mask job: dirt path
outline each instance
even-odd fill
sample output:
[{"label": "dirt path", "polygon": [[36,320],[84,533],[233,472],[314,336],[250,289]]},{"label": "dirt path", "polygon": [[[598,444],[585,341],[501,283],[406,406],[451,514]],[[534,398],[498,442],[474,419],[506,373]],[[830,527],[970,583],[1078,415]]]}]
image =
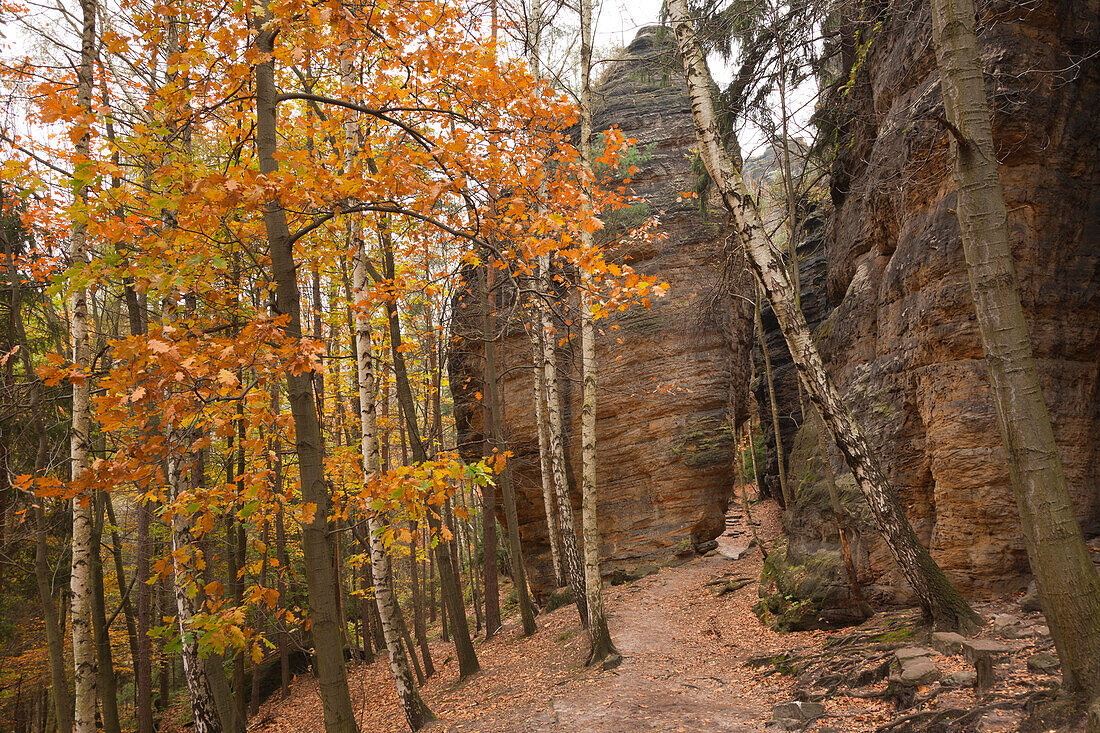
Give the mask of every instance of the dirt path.
[{"label": "dirt path", "polygon": [[[778,634],[760,624],[752,612],[762,560],[759,548],[746,549],[752,533],[738,507],[731,512],[717,551],[629,584],[608,588],[605,597],[613,637],[624,659],[613,669],[584,667],[588,641],[573,605],[538,616],[539,633],[522,639],[514,613],[503,631],[490,641],[474,641],[483,671],[459,685],[452,647],[436,638],[430,646],[439,673],[420,688],[423,698],[442,721],[435,729],[452,733],[503,733],[515,731],[638,733],[649,731],[764,731],[776,704],[792,700],[796,691],[825,697],[826,713],[805,730],[864,733],[914,712],[912,708],[897,709],[890,699],[885,678],[862,683],[860,694],[822,692],[821,678],[805,672],[799,681],[772,668],[756,670],[744,664],[750,657],[789,652],[801,660],[816,659],[848,669],[877,668],[900,646],[927,643],[927,629],[919,640],[913,636],[914,611],[884,612],[857,629]],[[996,699],[979,701],[970,687],[935,688],[919,715],[964,714],[978,706],[982,717],[966,730],[1003,732],[1017,730],[1022,711],[1009,712],[1004,704],[1052,683],[1049,676],[1038,678],[1027,670],[1027,658],[1039,648],[1050,650],[1049,638],[1040,636],[1012,642],[1014,651],[997,666]],[[350,688],[363,733],[399,733],[407,730],[395,696],[387,660],[348,668]],[[306,674],[295,680],[290,699],[268,701],[250,722],[249,732],[288,733],[324,730],[316,681]],[[753,508],[761,540],[768,541],[779,533],[779,510],[773,503]],[[925,651],[945,675],[970,668],[963,658]],[[1010,598],[977,607],[988,618],[1019,610]],[[844,632],[867,640],[846,652],[825,643]],[[730,578],[752,579],[743,588],[718,596],[717,590]],[[1028,629],[1042,624],[1038,614],[1020,617]],[[878,639],[900,634],[892,643],[877,643]]]},{"label": "dirt path", "polygon": [[[762,560],[758,549],[745,552],[749,534],[739,508],[733,509],[719,551],[628,584],[607,589],[606,603],[613,637],[624,657],[620,666],[610,669],[584,667],[587,642],[573,605],[538,617],[539,631],[533,638],[521,639],[514,619],[493,640],[475,642],[483,672],[458,686],[453,651],[437,639],[431,646],[436,665],[443,671],[422,688],[423,697],[442,720],[442,729],[459,733],[530,730],[606,733],[645,731],[761,731],[774,705],[789,693],[790,679],[758,675],[742,665],[747,656],[799,645],[799,636],[811,643],[813,634],[780,636],[761,626],[750,610],[756,599],[756,583],[721,597],[708,582],[728,576],[757,578]],[[387,665],[380,661],[348,669],[353,698],[360,709],[362,731],[381,732],[406,730],[396,702]],[[278,731],[319,730],[321,719],[315,681],[307,677],[297,680],[290,700],[266,702],[253,730]],[[778,532],[778,509],[764,504],[753,511],[764,537]]]}]

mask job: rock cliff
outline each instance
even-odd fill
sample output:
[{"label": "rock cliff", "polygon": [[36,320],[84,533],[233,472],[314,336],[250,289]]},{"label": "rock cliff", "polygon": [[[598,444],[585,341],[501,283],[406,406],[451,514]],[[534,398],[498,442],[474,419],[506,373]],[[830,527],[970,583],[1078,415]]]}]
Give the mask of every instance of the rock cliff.
[{"label": "rock cliff", "polygon": [[[865,3],[866,22],[831,99],[837,154],[831,177],[833,205],[826,241],[827,277],[816,290],[833,307],[816,331],[828,366],[871,438],[920,535],[951,579],[966,593],[981,596],[1022,588],[1028,569],[977,330],[955,214],[955,192],[945,130],[936,120],[943,113],[926,2]],[[980,4],[980,40],[995,117],[994,130],[1009,213],[1015,263],[1035,353],[1069,485],[1087,538],[1100,534],[1100,127],[1100,64],[1089,58],[1100,38],[1100,1]],[[792,448],[791,475],[799,497],[787,519],[793,547],[806,555],[836,548],[835,527],[810,458],[817,440],[793,436],[793,424],[785,435]],[[877,600],[903,600],[907,587],[864,514],[849,477],[841,486],[858,536],[856,552],[861,578]],[[793,389],[785,389],[784,413],[798,414]],[[806,256],[801,265],[815,273],[818,263]]]},{"label": "rock cliff", "polygon": [[[750,315],[743,300],[729,296],[725,244],[719,227],[725,216],[702,211],[698,202],[680,197],[697,183],[692,168],[693,126],[670,38],[656,28],[643,29],[599,83],[594,124],[597,131],[616,125],[637,141],[632,161],[639,168],[631,187],[647,203],[632,210],[632,216],[658,215],[662,237],[652,245],[634,246],[617,254],[641,272],[657,275],[671,286],[668,297],[654,300],[649,311],[638,307],[598,323],[599,402],[597,410],[598,472],[603,569],[609,576],[629,572],[644,563],[671,561],[677,550],[716,538],[723,530],[726,502],[732,488],[733,422],[746,416]],[[553,588],[553,573],[541,493],[537,436],[533,417],[531,347],[521,325],[515,323],[503,340],[500,372],[525,558],[534,592],[541,596]],[[468,457],[481,454],[482,349],[469,337],[456,348],[450,362],[460,446]],[[568,427],[567,456],[579,537],[580,529],[580,360],[577,327],[558,321],[559,336],[567,340],[557,355]],[[455,308],[455,332],[473,334],[478,310],[467,298]]]}]

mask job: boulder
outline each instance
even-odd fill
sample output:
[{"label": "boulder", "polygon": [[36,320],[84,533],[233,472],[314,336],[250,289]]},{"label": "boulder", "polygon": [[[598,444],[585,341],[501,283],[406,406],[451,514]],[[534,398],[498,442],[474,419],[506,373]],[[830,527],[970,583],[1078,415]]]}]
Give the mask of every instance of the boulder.
[{"label": "boulder", "polygon": [[773,706],[773,720],[797,720],[803,723],[811,721],[824,715],[826,709],[822,703],[806,701],[790,701]]},{"label": "boulder", "polygon": [[901,669],[897,677],[899,683],[906,686],[928,685],[940,678],[941,672],[931,660],[926,657],[918,657],[904,660],[900,664]]},{"label": "boulder", "polygon": [[907,661],[922,658],[926,658],[930,656],[932,650],[922,647],[906,647],[894,650],[894,657],[899,663],[903,663]]},{"label": "boulder", "polygon": [[955,632],[933,632],[931,636],[930,642],[933,647],[944,654],[956,654],[961,653],[963,644],[966,640],[963,636]]},{"label": "boulder", "polygon": [[940,684],[946,687],[969,687],[974,685],[976,681],[977,675],[974,670],[965,669],[952,672],[943,676],[940,680]]},{"label": "boulder", "polygon": [[1048,652],[1039,652],[1030,656],[1027,661],[1027,667],[1029,671],[1041,674],[1057,674],[1060,670],[1060,662],[1056,656]]},{"label": "boulder", "polygon": [[1024,595],[1018,602],[1022,610],[1033,612],[1042,612],[1041,604],[1036,583],[1033,579],[1029,584]]}]

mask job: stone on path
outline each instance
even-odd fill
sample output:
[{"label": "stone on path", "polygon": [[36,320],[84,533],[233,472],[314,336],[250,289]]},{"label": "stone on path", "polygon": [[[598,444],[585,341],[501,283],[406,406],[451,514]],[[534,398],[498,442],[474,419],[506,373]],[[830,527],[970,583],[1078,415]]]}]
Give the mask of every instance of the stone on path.
[{"label": "stone on path", "polygon": [[816,702],[790,701],[773,706],[773,719],[772,723],[777,724],[779,728],[786,730],[798,730],[803,728],[808,722],[820,717],[826,712],[823,704]]},{"label": "stone on path", "polygon": [[961,652],[963,643],[966,641],[965,637],[955,632],[934,632],[931,636],[931,646],[944,654],[957,654]]},{"label": "stone on path", "polygon": [[902,663],[907,660],[928,657],[931,653],[930,649],[915,646],[896,649],[894,655],[898,662]]},{"label": "stone on path", "polygon": [[1022,610],[1033,612],[1042,610],[1036,583],[1031,581],[1024,596],[1018,602]]},{"label": "stone on path", "polygon": [[972,686],[976,683],[977,673],[973,670],[965,669],[949,673],[940,679],[940,683],[945,687],[967,687]]},{"label": "stone on path", "polygon": [[991,658],[1005,654],[1011,651],[1011,647],[997,641],[981,639],[967,639],[962,644],[962,649],[964,657],[970,662],[974,663],[981,658]]},{"label": "stone on path", "polygon": [[1027,667],[1029,671],[1042,674],[1056,674],[1060,669],[1060,662],[1056,656],[1048,652],[1038,652],[1027,659]]},{"label": "stone on path", "polygon": [[940,670],[927,657],[918,657],[901,662],[901,669],[898,679],[900,684],[912,687],[930,684],[940,678],[941,674]]}]

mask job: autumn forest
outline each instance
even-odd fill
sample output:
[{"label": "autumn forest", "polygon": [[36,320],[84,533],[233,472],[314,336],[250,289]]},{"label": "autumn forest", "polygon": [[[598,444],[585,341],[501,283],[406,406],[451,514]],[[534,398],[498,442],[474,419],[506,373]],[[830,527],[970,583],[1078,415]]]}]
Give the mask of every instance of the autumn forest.
[{"label": "autumn forest", "polygon": [[591,0],[266,0],[252,4],[201,0],[0,0],[0,731],[34,732],[455,731],[1100,731],[1100,156],[1100,3],[1096,0],[675,0],[627,10]]}]

